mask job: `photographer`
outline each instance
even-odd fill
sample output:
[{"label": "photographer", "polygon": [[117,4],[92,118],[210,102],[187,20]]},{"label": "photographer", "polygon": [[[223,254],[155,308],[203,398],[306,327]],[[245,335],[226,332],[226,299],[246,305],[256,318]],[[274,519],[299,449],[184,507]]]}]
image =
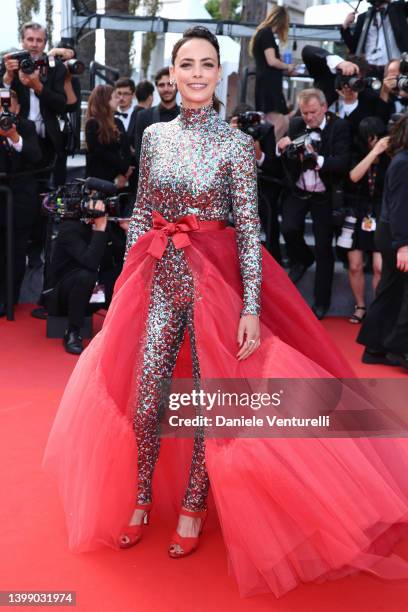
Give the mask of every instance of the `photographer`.
[{"label": "photographer", "polygon": [[[259,211],[261,222],[266,233],[269,225],[270,234],[267,238],[267,242],[270,246],[270,251],[277,262],[281,264],[281,256],[279,240],[280,228],[278,217],[279,210],[278,204],[281,187],[282,166],[280,159],[276,155],[276,144],[274,126],[270,123],[264,120],[263,113],[255,112],[249,104],[241,103],[235,109],[229,122],[231,126],[240,129],[253,137],[254,141],[258,171],[258,183],[260,192],[259,205]],[[267,206],[267,210],[261,205],[265,202]]]},{"label": "photographer", "polygon": [[368,65],[363,58],[353,58],[353,62],[344,60],[339,56],[330,54],[327,50],[307,44],[302,51],[302,58],[310,75],[314,80],[314,87],[320,89],[324,92],[330,111],[338,116],[351,122],[353,132],[358,129],[359,123],[365,117],[377,115],[378,99],[378,92],[373,90],[373,86],[381,87],[380,81],[367,77]]},{"label": "photographer", "polygon": [[[316,257],[316,268],[313,311],[319,319],[324,317],[330,305],[332,283],[334,267],[334,258],[332,246],[333,232],[333,198],[337,191],[335,188],[341,183],[349,166],[351,137],[349,123],[328,112],[326,100],[322,91],[317,89],[304,89],[298,96],[298,103],[301,116],[292,118],[289,125],[289,134],[277,142],[277,152],[281,157],[291,190],[283,197],[282,222],[282,232],[284,236],[291,265],[289,276],[293,282],[297,283]],[[305,216],[310,211],[313,221],[313,229],[315,240],[315,257],[305,241],[304,236]]]},{"label": "photographer", "polygon": [[377,248],[382,254],[382,272],[375,299],[370,306],[357,341],[366,347],[362,359],[363,363],[394,365],[401,365],[408,370],[408,214],[407,203],[408,181],[408,117],[406,113],[395,123],[390,132],[388,152],[392,159],[386,175],[380,218],[375,238]]},{"label": "photographer", "polygon": [[387,124],[393,114],[405,112],[408,107],[408,63],[404,56],[400,59],[394,59],[389,62],[385,69],[384,77],[378,102],[378,108],[377,115]]},{"label": "photographer", "polygon": [[379,282],[381,271],[381,255],[377,250],[374,239],[375,230],[379,219],[385,176],[389,163],[389,157],[386,152],[389,140],[386,134],[386,127],[379,117],[366,117],[360,124],[358,131],[358,151],[354,153],[352,161],[352,169],[349,174],[350,181],[346,184],[346,208],[350,211],[345,220],[345,224],[337,242],[338,246],[347,249],[349,267],[348,271],[350,284],[355,300],[355,309],[348,321],[354,324],[361,323],[366,314],[365,296],[364,255],[368,252],[372,257],[373,276],[372,283],[374,293]]},{"label": "photographer", "polygon": [[55,57],[64,63],[65,70],[64,89],[66,97],[66,104],[64,112],[60,117],[62,128],[62,152],[58,153],[53,174],[53,182],[54,186],[62,185],[66,183],[67,169],[67,155],[73,155],[79,150],[80,146],[81,108],[81,85],[79,80],[76,75],[82,74],[85,68],[84,64],[80,61],[76,59],[76,53],[74,48],[68,43],[61,41],[56,44],[56,46],[49,51],[49,56]]},{"label": "photographer", "polygon": [[[68,327],[64,335],[63,344],[67,353],[80,354],[83,348],[80,330],[83,325],[85,316],[94,310],[89,301],[97,280],[101,279],[100,270],[104,260],[109,262],[107,271],[105,265],[105,277],[110,276],[111,286],[108,290],[111,297],[114,282],[120,272],[120,268],[116,266],[116,273],[112,275],[111,256],[107,252],[112,242],[112,234],[108,227],[107,214],[93,219],[65,219],[61,221],[51,265],[52,290],[48,297],[48,311],[51,316],[68,316]],[[98,200],[95,204],[91,202],[88,209],[104,212],[106,207],[103,201]],[[122,260],[124,251],[124,239],[123,241]],[[124,235],[123,231],[118,228],[120,232]]]},{"label": "photographer", "polygon": [[408,51],[408,26],[407,22],[408,12],[408,3],[402,0],[395,2],[388,0],[368,0],[372,6],[366,13],[359,15],[353,33],[351,28],[356,16],[355,11],[349,14],[341,27],[341,37],[351,53],[358,55],[364,55],[368,63],[377,68],[377,76],[382,77],[384,66],[393,58],[398,57],[402,53]]},{"label": "photographer", "polygon": [[[65,111],[66,97],[64,89],[65,68],[61,62],[57,61],[54,67],[48,65],[44,51],[47,42],[46,31],[39,23],[27,23],[22,27],[21,34],[22,47],[29,55],[34,64],[28,73],[21,69],[20,59],[13,59],[14,54],[8,54],[4,56],[4,64],[2,70],[2,79],[4,87],[11,87],[17,94],[21,108],[21,116],[35,122],[42,150],[44,166],[52,161],[54,154],[62,151],[62,139],[57,116]],[[43,68],[35,67],[35,61],[44,61]]]},{"label": "photographer", "polygon": [[[12,90],[2,90],[0,94],[0,172],[7,175],[1,182],[11,187],[13,194],[13,227],[8,230],[13,232],[14,246],[14,303],[18,302],[19,293],[25,270],[27,247],[36,212],[36,205],[32,194],[36,192],[36,182],[33,174],[29,173],[41,158],[41,152],[36,133],[34,123],[20,117],[20,109],[16,93]],[[0,316],[5,316],[6,258],[6,239],[5,206],[3,201],[0,207]],[[23,176],[12,176],[21,172],[28,173]]]}]

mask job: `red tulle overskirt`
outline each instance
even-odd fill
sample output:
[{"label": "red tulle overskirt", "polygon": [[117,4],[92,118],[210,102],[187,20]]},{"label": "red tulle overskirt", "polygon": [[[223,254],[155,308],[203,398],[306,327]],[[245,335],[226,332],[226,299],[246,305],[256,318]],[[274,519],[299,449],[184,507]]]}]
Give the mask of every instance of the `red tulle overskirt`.
[{"label": "red tulle overskirt", "polygon": [[[302,582],[327,580],[363,570],[388,579],[408,579],[408,563],[391,552],[394,542],[404,534],[408,521],[408,447],[405,439],[309,439],[237,438],[206,440],[206,462],[215,506],[222,530],[230,566],[243,596],[271,591],[278,597]],[[81,356],[69,380],[48,441],[43,466],[56,477],[65,510],[71,551],[82,552],[105,546],[117,548],[118,537],[132,515],[137,487],[137,448],[131,420],[140,373],[151,284],[155,261],[147,252],[153,232],[143,235],[131,250],[115,289],[115,295],[102,328]],[[191,233],[191,245],[185,250],[195,281],[194,323],[201,378],[295,378],[348,377],[354,374],[279,265],[264,251],[261,323],[262,346],[246,361],[237,361],[237,327],[242,305],[242,289],[234,230]],[[177,513],[188,477],[192,440],[164,438],[153,484],[155,512]],[[176,370],[180,376],[189,376],[189,346],[187,342],[180,353]]]}]

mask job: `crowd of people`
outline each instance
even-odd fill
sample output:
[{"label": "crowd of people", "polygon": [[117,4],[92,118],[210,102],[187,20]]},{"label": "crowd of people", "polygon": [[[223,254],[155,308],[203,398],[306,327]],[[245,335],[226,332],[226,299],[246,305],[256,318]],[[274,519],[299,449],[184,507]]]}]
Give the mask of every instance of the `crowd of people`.
[{"label": "crowd of people", "polygon": [[[370,52],[346,60],[319,47],[305,46],[301,55],[310,75],[314,78],[314,87],[299,92],[296,109],[289,110],[282,91],[282,73],[295,74],[296,66],[280,60],[279,44],[287,41],[289,17],[285,7],[275,7],[258,27],[249,45],[256,64],[256,108],[240,103],[228,119],[230,125],[253,136],[258,170],[259,210],[267,248],[279,263],[289,266],[289,277],[296,285],[315,261],[313,312],[321,320],[330,308],[336,252],[347,268],[356,306],[349,318],[350,323],[361,324],[367,315],[365,269],[372,270],[372,287],[375,292],[381,280],[383,253],[374,238],[379,224],[386,172],[391,160],[389,127],[408,102],[408,86],[402,84],[408,65],[403,57],[389,57],[385,65],[377,64],[385,58]],[[101,306],[91,302],[96,285],[103,285],[105,304],[108,308],[116,279],[121,272],[130,213],[138,188],[139,164],[143,133],[153,123],[172,121],[178,116],[177,89],[166,66],[157,72],[153,83],[144,79],[136,85],[130,77],[121,77],[112,85],[97,85],[88,98],[85,127],[86,155],[85,175],[114,183],[119,193],[130,194],[127,213],[114,221],[107,220],[103,203],[99,200],[87,218],[66,218],[55,233],[55,225],[41,213],[41,193],[66,183],[67,154],[79,146],[81,95],[79,82],[67,65],[75,56],[74,48],[62,42],[45,55],[46,31],[39,23],[27,23],[21,33],[22,48],[36,64],[27,71],[19,54],[7,54],[2,61],[2,111],[14,113],[16,120],[9,129],[1,129],[0,162],[14,197],[14,300],[17,304],[26,265],[38,265],[45,253],[44,292],[34,316],[62,315],[69,317],[63,345],[68,352],[79,354],[83,349],[81,331],[85,316]],[[350,35],[351,16],[342,26],[342,36],[352,52],[358,45],[358,29]],[[6,268],[0,267],[0,316],[5,315]],[[393,41],[391,53],[404,53],[404,37],[399,33],[397,42],[390,26],[386,31]],[[314,249],[305,241],[305,219],[310,214],[313,223]],[[369,11],[365,45],[373,44],[369,33],[378,10]],[[2,206],[0,248],[5,262],[5,218]],[[367,348],[381,354],[379,360],[389,363],[384,350],[377,345]],[[286,117],[284,135],[277,116]],[[387,25],[388,14],[381,3],[383,22]],[[152,106],[155,89],[161,102]],[[381,40],[388,51],[387,36]],[[364,355],[371,363],[376,357]],[[11,99],[4,105],[8,91]]]}]

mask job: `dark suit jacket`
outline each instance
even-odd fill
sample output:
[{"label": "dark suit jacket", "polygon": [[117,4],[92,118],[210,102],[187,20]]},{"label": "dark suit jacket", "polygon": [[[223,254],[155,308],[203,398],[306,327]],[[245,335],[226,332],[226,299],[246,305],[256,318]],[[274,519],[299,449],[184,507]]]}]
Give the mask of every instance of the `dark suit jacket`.
[{"label": "dark suit jacket", "polygon": [[[408,51],[408,26],[407,22],[408,10],[408,3],[402,0],[388,4],[387,11],[397,44],[401,53]],[[345,29],[341,26],[341,35],[344,42],[352,54],[356,52],[366,17],[369,13],[373,14],[373,8],[368,11],[358,16],[354,29],[349,28]],[[365,40],[362,49],[364,53]]]},{"label": "dark suit jacket", "polygon": [[408,245],[408,211],[407,202],[408,182],[408,150],[403,150],[394,157],[386,173],[383,196],[381,214],[381,220],[390,224],[393,248],[397,249],[402,246]]},{"label": "dark suit jacket", "polygon": [[[322,141],[320,153],[324,158],[324,163],[322,167],[319,171],[319,175],[328,192],[332,186],[341,182],[349,168],[351,149],[351,132],[349,123],[345,120],[339,119],[331,113],[327,113],[326,118],[326,125],[321,135]],[[303,171],[302,164],[299,160],[289,160],[286,155],[282,155],[282,160],[285,171],[290,178],[291,184],[295,184]],[[288,136],[293,140],[304,133],[306,129],[306,125],[301,117],[295,117],[290,120]]]},{"label": "dark suit jacket", "polygon": [[[43,82],[43,90],[38,96],[40,103],[40,111],[44,121],[46,133],[56,153],[62,153],[63,144],[57,115],[64,113],[66,102],[66,96],[64,90],[65,67],[62,62],[57,61],[54,68],[49,68],[45,79]],[[21,110],[20,113],[23,118],[28,118],[30,107],[30,89],[22,84],[16,75],[11,84],[11,88],[16,91]],[[1,73],[1,84],[5,69],[3,62]]]},{"label": "dark suit jacket", "polygon": [[106,144],[102,144],[99,139],[98,133],[99,127],[96,119],[91,118],[86,123],[85,130],[87,150],[86,159],[86,173],[87,177],[91,176],[105,180],[112,181],[120,174],[125,174],[130,166],[130,148],[127,136],[122,122],[116,117],[115,122],[119,130],[119,140]]},{"label": "dark suit jacket", "polygon": [[[7,177],[1,179],[1,183],[11,187],[13,194],[13,202],[14,220],[16,227],[27,227],[31,224],[35,214],[36,208],[36,195],[37,189],[35,175],[29,173],[41,159],[41,152],[35,128],[35,124],[29,120],[19,119],[17,126],[17,130],[23,140],[23,145],[22,150],[19,154],[13,147],[7,145],[4,138],[0,137],[0,173],[7,173]],[[0,207],[0,225],[5,222],[3,203]],[[12,176],[16,173],[20,173],[27,172],[24,176]]]}]

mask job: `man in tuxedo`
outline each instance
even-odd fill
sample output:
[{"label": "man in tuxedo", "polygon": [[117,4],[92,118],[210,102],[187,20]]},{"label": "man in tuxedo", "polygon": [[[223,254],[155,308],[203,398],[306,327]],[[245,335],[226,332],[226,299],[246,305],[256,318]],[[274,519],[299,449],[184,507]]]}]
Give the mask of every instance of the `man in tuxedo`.
[{"label": "man in tuxedo", "polygon": [[[8,130],[0,129],[0,173],[7,175],[1,179],[1,184],[9,186],[13,193],[13,227],[8,230],[13,232],[14,246],[14,303],[18,301],[21,284],[24,276],[28,240],[35,217],[36,209],[35,195],[36,191],[36,181],[34,175],[29,173],[41,159],[41,152],[35,128],[35,124],[31,121],[20,117],[20,109],[17,96],[13,90],[9,90],[10,100],[9,111],[15,115],[17,119]],[[6,274],[6,218],[4,201],[0,206],[0,316],[4,316],[6,312],[5,305]],[[5,109],[0,104],[0,114]],[[0,198],[6,197],[1,193]],[[25,174],[18,176],[19,172]]]},{"label": "man in tuxedo", "polygon": [[382,76],[383,68],[391,59],[399,57],[402,52],[408,51],[408,26],[407,22],[408,10],[408,3],[403,0],[392,2],[388,0],[369,0],[373,6],[366,12],[358,16],[354,31],[350,30],[356,16],[355,11],[349,14],[341,27],[341,37],[351,53],[359,55],[364,54],[367,61],[371,66],[377,66],[378,75]]},{"label": "man in tuxedo", "polygon": [[154,123],[171,121],[178,116],[180,109],[176,102],[177,90],[174,84],[170,83],[170,75],[169,68],[166,67],[159,70],[155,77],[155,82],[156,88],[160,97],[160,104],[151,108],[142,110],[138,115],[136,120],[135,137],[135,145],[134,143],[136,161],[138,161],[140,157],[142,139],[144,130],[150,125]]},{"label": "man in tuxedo", "polygon": [[[308,267],[316,260],[316,268],[313,311],[319,319],[324,317],[330,305],[332,280],[334,270],[332,206],[334,188],[342,181],[349,167],[351,136],[349,123],[328,112],[326,98],[320,89],[305,89],[298,95],[298,103],[301,117],[295,117],[290,120],[288,135],[277,142],[277,154],[282,156],[282,161],[290,187],[289,191],[283,199],[282,220],[282,232],[284,236],[291,265],[290,277],[295,283],[301,278]],[[291,142],[307,132],[317,132],[322,142],[317,151],[310,143],[306,145],[307,157],[304,150],[289,155]],[[310,211],[313,221],[313,229],[315,240],[315,257],[305,241],[304,236],[305,216]]]},{"label": "man in tuxedo", "polygon": [[385,67],[384,77],[378,102],[378,109],[376,114],[381,117],[387,125],[393,114],[406,112],[408,109],[408,92],[400,91],[397,86],[398,77],[400,77],[400,60],[394,59]]}]

